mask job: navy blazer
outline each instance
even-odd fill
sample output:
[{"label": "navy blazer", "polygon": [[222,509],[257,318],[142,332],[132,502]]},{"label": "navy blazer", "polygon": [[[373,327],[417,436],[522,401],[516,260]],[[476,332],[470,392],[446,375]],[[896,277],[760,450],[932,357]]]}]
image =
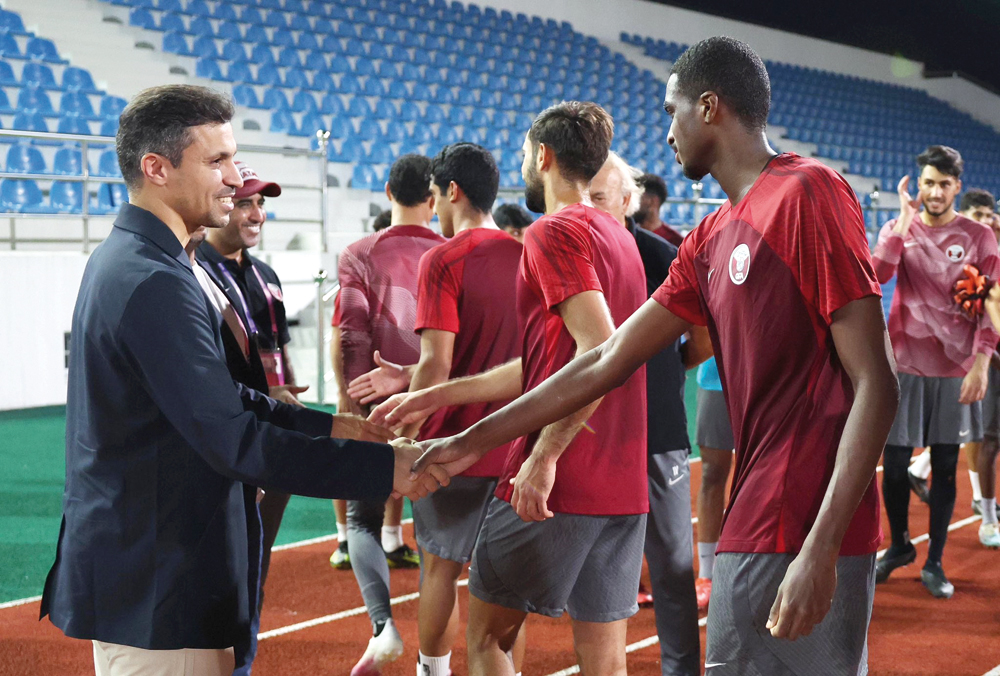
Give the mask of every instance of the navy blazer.
[{"label": "navy blazer", "polygon": [[247,645],[255,602],[250,599],[258,562],[249,562],[247,533],[255,486],[314,497],[385,501],[392,490],[394,459],[389,445],[329,439],[332,418],[325,413],[284,405],[234,382],[226,368],[220,335],[220,320],[199,285],[179,241],[161,220],[143,209],[125,203],[107,240],[95,249],[86,267],[75,309],[71,335],[66,438],[66,484],[56,560],[46,580],[41,611],[69,636],[151,649],[218,648]]}]

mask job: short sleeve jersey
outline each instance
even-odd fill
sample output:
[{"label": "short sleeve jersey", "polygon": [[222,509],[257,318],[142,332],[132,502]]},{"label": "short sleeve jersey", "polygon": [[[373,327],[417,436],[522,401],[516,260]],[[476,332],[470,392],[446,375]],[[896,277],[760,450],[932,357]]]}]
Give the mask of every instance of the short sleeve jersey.
[{"label": "short sleeve jersey", "polygon": [[416,363],[419,356],[419,338],[414,332],[419,261],[424,252],[445,241],[442,236],[423,226],[415,225],[395,225],[351,244],[342,251],[339,258],[338,275],[341,288],[339,296],[339,312],[335,311],[334,320],[340,328],[345,380],[349,382],[374,368],[373,354],[377,349],[387,361],[405,365]]},{"label": "short sleeve jersey", "polygon": [[[490,228],[475,228],[460,232],[451,239],[424,254],[420,262],[416,330],[432,329],[456,333],[449,379],[478,374],[520,357],[521,347],[517,323],[515,287],[523,246],[502,230]],[[419,438],[423,440],[450,436],[461,432],[509,402],[503,401],[444,408],[434,413],[421,428]],[[498,477],[510,447],[506,444],[491,451],[466,472],[465,476]]]},{"label": "short sleeve jersey", "polygon": [[[852,189],[840,175],[818,162],[787,153],[773,158],[742,201],[736,207],[727,201],[685,238],[668,278],[653,298],[680,318],[709,328],[736,443],[736,471],[718,548],[719,552],[798,553],[817,515],[831,477],[840,438],[853,401],[853,387],[834,350],[830,327],[833,313],[854,300],[880,294],[869,251],[860,206]],[[842,556],[874,553],[881,540],[879,503],[874,478],[852,519],[841,546]]]},{"label": "short sleeve jersey", "polygon": [[[574,358],[576,346],[556,307],[573,296],[588,291],[602,291],[616,327],[626,320],[647,298],[642,261],[632,235],[612,217],[587,205],[575,204],[543,217],[527,228],[517,287],[517,309],[522,338],[522,383],[524,392],[532,390]],[[559,458],[555,481],[547,506],[556,513],[607,515],[638,514],[648,512],[648,490],[646,468],[646,412],[645,367],[636,371],[622,386],[610,392]],[[497,497],[509,501],[513,490],[508,480],[514,478],[539,437],[537,432],[514,441],[498,484]]]}]

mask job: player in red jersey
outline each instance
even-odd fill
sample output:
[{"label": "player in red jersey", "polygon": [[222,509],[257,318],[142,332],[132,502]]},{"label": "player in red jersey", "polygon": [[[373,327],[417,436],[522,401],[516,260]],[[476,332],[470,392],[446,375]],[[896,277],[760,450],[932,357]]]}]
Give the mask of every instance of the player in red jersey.
[{"label": "player in red jersey", "polygon": [[[508,655],[528,612],[559,617],[567,608],[573,620],[575,648],[583,673],[625,674],[625,620],[635,613],[647,510],[645,372],[641,368],[601,402],[586,403],[553,420],[545,428],[518,439],[511,448],[475,549],[470,571],[469,654],[470,674],[514,674]],[[594,103],[564,102],[539,113],[525,139],[523,170],[527,208],[546,214],[527,229],[516,293],[522,336],[522,358],[472,378],[455,380],[393,400],[372,412],[376,420],[402,400],[399,415],[389,420],[405,424],[443,406],[509,399],[536,388],[572,358],[602,343],[647,298],[643,265],[632,235],[610,216],[583,202],[586,189],[607,158],[614,126],[608,113]],[[473,463],[449,468],[462,472]]]},{"label": "player in red jersey", "polygon": [[[495,225],[490,211],[498,191],[499,171],[489,151],[475,144],[460,143],[447,146],[431,161],[432,192],[443,235],[449,240],[423,254],[419,264],[416,330],[420,335],[420,358],[413,372],[410,390],[417,390],[455,379],[484,372],[521,356],[514,290],[523,246]],[[416,536],[423,555],[418,618],[420,643],[418,676],[449,676],[451,649],[459,630],[457,582],[472,552],[510,446],[496,448],[431,498],[412,503]],[[440,409],[421,424],[409,425],[401,434],[415,438],[435,438],[460,432],[506,403],[501,401]],[[519,664],[524,651],[514,661]]]},{"label": "player in red jersey", "polygon": [[457,471],[488,449],[567,415],[622,384],[634,370],[694,325],[708,324],[736,438],[736,472],[715,566],[713,601],[708,611],[707,675],[867,674],[867,629],[874,592],[875,554],[881,539],[875,469],[898,402],[898,387],[860,208],[852,189],[838,174],[814,160],[772,152],[765,135],[771,88],[763,62],[747,45],[731,38],[711,38],[692,47],[675,62],[667,85],[665,107],[672,120],[668,140],[687,176],[697,180],[711,172],[730,199],[686,237],[664,286],[603,345],[576,359],[553,377],[460,435],[423,444],[426,461],[451,463],[449,472]]}]

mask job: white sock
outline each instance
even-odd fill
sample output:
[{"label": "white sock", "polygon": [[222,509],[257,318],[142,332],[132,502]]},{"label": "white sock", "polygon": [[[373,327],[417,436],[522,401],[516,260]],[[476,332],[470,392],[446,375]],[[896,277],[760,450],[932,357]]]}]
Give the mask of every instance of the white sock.
[{"label": "white sock", "polygon": [[403,544],[402,525],[398,526],[383,526],[381,532],[381,539],[383,550],[388,553],[390,553],[400,548]]},{"label": "white sock", "polygon": [[337,528],[338,544],[342,543],[347,541],[347,524],[338,522],[337,524]]},{"label": "white sock", "polygon": [[984,523],[998,524],[996,502],[996,498],[981,498],[980,502],[982,510],[982,518]]},{"label": "white sock", "polygon": [[452,653],[450,652],[443,656],[437,657],[427,656],[419,652],[417,671],[417,676],[448,676],[450,672],[450,658]]},{"label": "white sock", "polygon": [[978,472],[976,472],[969,470],[970,483],[972,488],[973,496],[973,500],[981,500],[983,496],[982,495]]},{"label": "white sock", "polygon": [[925,481],[930,475],[931,469],[930,450],[926,450],[914,459],[909,468],[909,472],[914,476]]},{"label": "white sock", "polygon": [[711,580],[713,574],[714,564],[717,546],[717,542],[708,543],[698,542],[697,546],[698,550],[699,568],[698,577]]}]

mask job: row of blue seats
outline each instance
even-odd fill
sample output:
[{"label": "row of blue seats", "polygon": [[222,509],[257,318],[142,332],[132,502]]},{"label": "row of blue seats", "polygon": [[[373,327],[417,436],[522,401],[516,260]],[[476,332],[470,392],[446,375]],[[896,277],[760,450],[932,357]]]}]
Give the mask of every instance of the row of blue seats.
[{"label": "row of blue seats", "polygon": [[0,9],[0,33],[4,33],[14,35],[24,35],[32,37],[33,33],[27,31],[19,14],[8,10]]},{"label": "row of blue seats", "polygon": [[[5,171],[10,173],[33,174],[48,174],[72,176],[83,176],[83,156],[80,149],[70,146],[59,148],[56,152],[50,170],[43,154],[37,147],[23,144],[15,144],[8,149],[5,162]],[[117,154],[113,148],[100,152],[96,171],[88,165],[88,174],[101,177],[121,177]]]},{"label": "row of blue seats", "polygon": [[119,2],[112,0],[112,4],[231,21],[238,20],[257,24],[266,23],[273,14],[284,14],[289,17],[302,16],[333,20],[353,20],[386,27],[411,25],[409,21],[402,23],[401,18],[423,21],[442,21],[484,29],[509,29],[551,35],[563,35],[575,32],[567,21],[559,22],[553,19],[529,18],[522,13],[513,14],[505,9],[498,13],[492,7],[483,12],[461,8],[448,8],[415,2],[402,3],[389,7],[376,6],[372,7],[359,6],[351,7],[349,3],[327,3],[319,2],[299,3],[286,7],[280,7],[234,2],[216,2],[214,10],[203,0],[194,0],[184,6],[175,0],[154,3],[150,0],[138,0]]},{"label": "row of blue seats", "polygon": [[[47,202],[41,189],[36,181],[27,179],[5,179],[0,182],[0,210],[7,213],[60,214],[58,213],[83,214],[83,183],[75,181],[53,181]],[[98,188],[96,199],[91,199],[88,208],[89,213],[96,215],[116,214],[121,205],[129,200],[124,184],[103,184]]]},{"label": "row of blue seats", "polygon": [[51,99],[44,89],[33,87],[24,87],[19,90],[15,106],[12,105],[4,90],[0,88],[0,113],[11,114],[19,112],[30,113],[41,113],[48,116],[75,116],[90,120],[102,121],[106,119],[117,119],[124,108],[124,100],[117,97],[104,97],[98,109],[94,109],[89,95],[81,92],[66,92],[60,96],[58,111],[53,105]]},{"label": "row of blue seats", "polygon": [[51,40],[37,37],[29,38],[23,52],[14,35],[7,33],[0,33],[0,57],[22,59],[60,64],[65,64],[69,62],[59,56],[54,44]]},{"label": "row of blue seats", "polygon": [[79,92],[91,94],[103,94],[103,91],[97,88],[89,72],[83,69],[74,67],[67,67],[63,70],[61,82],[57,82],[54,72],[50,66],[37,62],[27,62],[23,65],[20,78],[16,77],[10,63],[0,60],[0,86],[12,86],[41,87],[47,89],[70,92]]},{"label": "row of blue seats", "polygon": [[[59,118],[54,130],[50,127],[45,114],[38,112],[31,113],[25,112],[18,112],[14,117],[11,129],[20,131],[47,132],[55,131],[59,133],[93,135],[94,131],[91,122],[77,115],[66,115]],[[118,118],[106,118],[99,121],[97,136],[115,136],[118,128]],[[33,142],[43,145],[49,145],[54,142],[39,140]],[[6,137],[0,136],[0,143]],[[57,145],[62,141],[56,141]]]}]

